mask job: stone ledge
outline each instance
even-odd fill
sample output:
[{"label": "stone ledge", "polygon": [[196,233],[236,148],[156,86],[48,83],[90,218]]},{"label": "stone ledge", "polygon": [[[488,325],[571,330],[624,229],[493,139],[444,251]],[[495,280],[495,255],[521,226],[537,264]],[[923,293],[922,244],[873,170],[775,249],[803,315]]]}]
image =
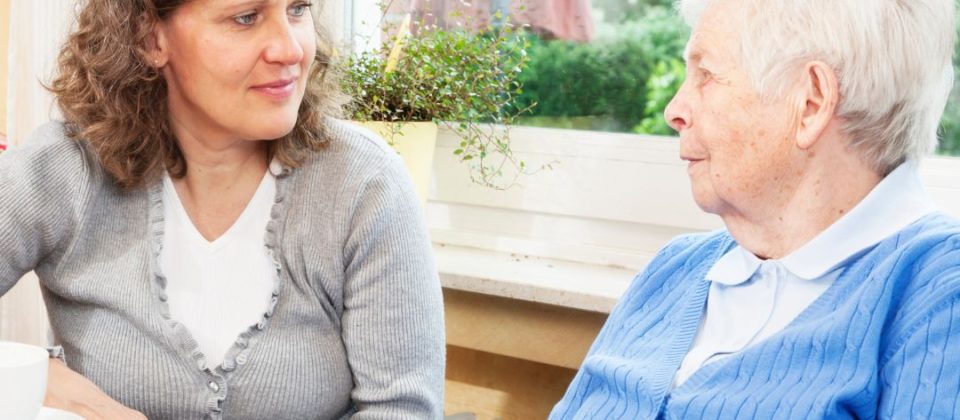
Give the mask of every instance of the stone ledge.
[{"label": "stone ledge", "polygon": [[444,288],[465,291],[601,313],[609,313],[630,284],[636,272],[629,269],[605,267],[581,263],[515,254],[511,254],[468,247],[440,244],[433,244],[441,282]]}]

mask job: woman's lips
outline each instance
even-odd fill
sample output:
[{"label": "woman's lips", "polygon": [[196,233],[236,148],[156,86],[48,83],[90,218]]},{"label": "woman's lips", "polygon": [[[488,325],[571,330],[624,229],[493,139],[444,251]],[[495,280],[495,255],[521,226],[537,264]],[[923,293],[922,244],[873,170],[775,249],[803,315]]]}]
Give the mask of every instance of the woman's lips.
[{"label": "woman's lips", "polygon": [[271,98],[281,100],[289,98],[294,93],[296,86],[296,79],[284,79],[264,84],[253,86],[252,90]]},{"label": "woman's lips", "polygon": [[692,169],[696,164],[701,162],[705,159],[698,158],[686,157],[681,157],[682,160],[687,161],[688,165],[688,170]]}]

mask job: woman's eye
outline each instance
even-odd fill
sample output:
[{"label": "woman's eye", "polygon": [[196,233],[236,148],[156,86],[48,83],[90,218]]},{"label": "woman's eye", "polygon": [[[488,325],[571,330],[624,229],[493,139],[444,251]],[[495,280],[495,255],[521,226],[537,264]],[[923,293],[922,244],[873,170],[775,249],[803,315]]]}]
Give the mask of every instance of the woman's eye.
[{"label": "woman's eye", "polygon": [[713,79],[713,75],[711,72],[701,69],[699,72],[698,79],[700,85],[706,84],[708,82]]},{"label": "woman's eye", "polygon": [[299,17],[303,16],[307,11],[311,4],[306,3],[302,3],[292,6],[290,9],[290,13],[292,16]]},{"label": "woman's eye", "polygon": [[249,13],[243,15],[235,16],[234,19],[237,23],[241,25],[248,26],[254,24],[256,21],[257,13]]}]

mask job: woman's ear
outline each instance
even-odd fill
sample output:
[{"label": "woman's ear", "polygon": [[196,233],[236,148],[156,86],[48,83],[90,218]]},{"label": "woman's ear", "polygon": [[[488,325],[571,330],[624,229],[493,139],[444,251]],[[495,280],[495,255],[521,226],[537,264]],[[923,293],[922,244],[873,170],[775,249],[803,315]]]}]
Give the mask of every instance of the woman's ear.
[{"label": "woman's ear", "polygon": [[149,64],[158,69],[166,65],[169,58],[168,53],[168,44],[165,32],[166,29],[162,22],[158,22],[154,27],[151,35],[146,40],[145,50]]},{"label": "woman's ear", "polygon": [[839,98],[839,90],[837,76],[833,69],[825,63],[818,61],[814,61],[806,64],[799,83],[800,107],[800,118],[797,128],[796,138],[798,147],[805,150],[811,148],[820,138],[830,123],[834,119]]}]

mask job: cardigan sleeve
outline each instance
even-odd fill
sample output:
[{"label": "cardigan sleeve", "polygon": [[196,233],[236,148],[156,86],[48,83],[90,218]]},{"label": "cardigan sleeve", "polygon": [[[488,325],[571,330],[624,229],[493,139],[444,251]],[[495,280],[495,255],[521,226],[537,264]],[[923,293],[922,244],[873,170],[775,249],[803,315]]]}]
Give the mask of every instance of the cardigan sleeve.
[{"label": "cardigan sleeve", "polygon": [[77,223],[81,198],[84,194],[89,172],[84,160],[81,145],[67,138],[61,123],[48,123],[37,130],[25,145],[0,153],[0,296],[6,293],[24,274],[65,251],[69,237]]},{"label": "cardigan sleeve", "polygon": [[354,380],[354,389],[351,396],[357,412],[352,416],[356,419],[381,418],[442,418],[445,354],[445,344],[442,295],[432,251],[420,205],[408,176],[398,157],[394,154],[386,164],[361,190],[357,198],[344,251],[346,279],[343,294],[342,335]]},{"label": "cardigan sleeve", "polygon": [[914,325],[898,349],[880,369],[881,394],[879,404],[879,418],[885,419],[914,418],[953,418],[960,410],[960,365],[957,358],[960,353],[960,295],[954,295],[952,299],[940,301],[932,310],[929,316]]}]

